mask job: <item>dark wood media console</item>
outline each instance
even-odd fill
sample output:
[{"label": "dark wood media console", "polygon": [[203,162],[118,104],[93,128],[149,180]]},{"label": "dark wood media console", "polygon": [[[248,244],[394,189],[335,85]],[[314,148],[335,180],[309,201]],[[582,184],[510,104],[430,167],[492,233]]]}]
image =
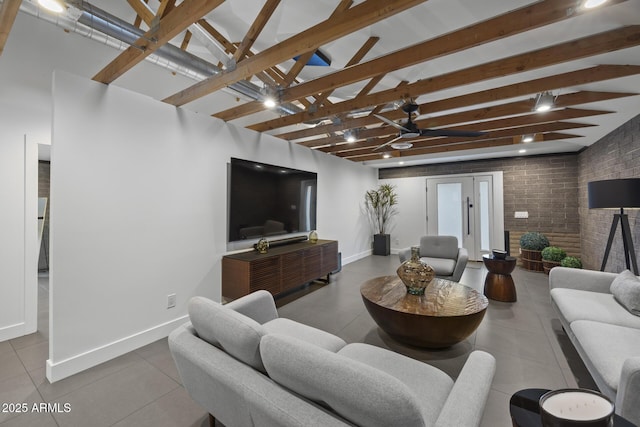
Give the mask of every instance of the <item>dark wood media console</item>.
[{"label": "dark wood media console", "polygon": [[227,255],[222,258],[222,295],[226,298],[235,299],[261,289],[267,290],[275,296],[279,294],[325,276],[329,280],[330,273],[338,269],[338,242],[331,240],[318,240],[316,244],[308,241],[270,248],[267,254],[261,254],[256,251],[245,252]]}]

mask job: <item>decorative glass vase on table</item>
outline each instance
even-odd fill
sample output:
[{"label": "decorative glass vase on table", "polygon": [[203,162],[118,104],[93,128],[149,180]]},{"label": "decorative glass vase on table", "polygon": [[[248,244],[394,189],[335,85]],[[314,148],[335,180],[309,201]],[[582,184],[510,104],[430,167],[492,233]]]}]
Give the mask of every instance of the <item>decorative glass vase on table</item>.
[{"label": "decorative glass vase on table", "polygon": [[420,259],[419,252],[419,247],[411,247],[411,258],[400,265],[397,270],[398,276],[406,287],[409,294],[416,295],[424,295],[426,287],[428,286],[435,277],[435,270],[425,262]]}]

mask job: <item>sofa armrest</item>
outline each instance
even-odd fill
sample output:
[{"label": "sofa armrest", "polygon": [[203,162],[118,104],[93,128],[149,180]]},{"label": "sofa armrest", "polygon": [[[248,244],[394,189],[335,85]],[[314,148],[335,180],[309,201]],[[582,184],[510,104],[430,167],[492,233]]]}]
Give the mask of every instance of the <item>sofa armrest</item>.
[{"label": "sofa armrest", "polygon": [[581,290],[604,293],[610,293],[610,287],[617,274],[613,273],[590,270],[586,270],[561,267],[554,267],[549,274],[549,281],[550,289],[559,288],[565,288]]},{"label": "sofa armrest", "polygon": [[403,248],[405,249],[401,249],[398,254],[399,254],[400,263],[402,263],[407,260],[411,258],[411,248]]},{"label": "sofa armrest", "polygon": [[452,280],[456,282],[460,280],[468,261],[468,252],[466,248],[460,247],[458,251],[458,254],[455,267],[452,276]]},{"label": "sofa armrest", "polygon": [[244,296],[225,305],[225,307],[230,308],[254,320],[260,324],[263,324],[278,317],[276,306],[272,294],[265,290],[260,290]]},{"label": "sofa armrest", "polygon": [[637,356],[626,359],[623,365],[615,403],[617,413],[626,419],[636,424],[640,425],[640,356]]},{"label": "sofa armrest", "polygon": [[495,372],[495,358],[490,354],[483,351],[473,351],[468,358],[453,387],[436,422],[435,427],[456,427],[461,426],[472,427],[480,424]]}]

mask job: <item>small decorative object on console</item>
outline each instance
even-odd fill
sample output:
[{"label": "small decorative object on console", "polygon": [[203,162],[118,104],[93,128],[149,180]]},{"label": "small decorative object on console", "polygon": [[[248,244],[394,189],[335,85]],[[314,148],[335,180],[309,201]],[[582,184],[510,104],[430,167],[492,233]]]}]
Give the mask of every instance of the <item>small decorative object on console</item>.
[{"label": "small decorative object on console", "polygon": [[492,249],[492,253],[495,259],[505,259],[507,255],[507,251],[503,250],[496,249]]},{"label": "small decorative object on console", "polygon": [[411,248],[411,258],[400,265],[397,270],[397,274],[406,287],[409,294],[416,295],[424,295],[425,289],[435,277],[435,270],[425,262],[420,260],[419,253],[419,247],[415,246]]},{"label": "small decorative object on console", "polygon": [[561,389],[548,392],[540,397],[540,413],[543,427],[576,427],[580,426],[597,427],[608,427],[613,426],[614,403],[606,396],[596,391],[585,389]]},{"label": "small decorative object on console", "polygon": [[262,238],[256,243],[255,248],[258,252],[262,254],[266,254],[268,252],[269,244],[268,240],[264,238]]},{"label": "small decorative object on console", "polygon": [[310,243],[317,243],[318,239],[318,235],[316,231],[314,230],[312,230],[309,234],[309,239]]}]

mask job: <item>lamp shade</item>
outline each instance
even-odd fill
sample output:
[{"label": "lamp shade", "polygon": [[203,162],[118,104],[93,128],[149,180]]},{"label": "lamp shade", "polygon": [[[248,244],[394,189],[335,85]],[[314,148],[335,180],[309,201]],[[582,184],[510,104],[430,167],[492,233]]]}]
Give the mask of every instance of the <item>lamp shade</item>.
[{"label": "lamp shade", "polygon": [[617,179],[588,182],[588,206],[590,209],[597,208],[640,208],[640,178],[631,178],[627,179]]}]

